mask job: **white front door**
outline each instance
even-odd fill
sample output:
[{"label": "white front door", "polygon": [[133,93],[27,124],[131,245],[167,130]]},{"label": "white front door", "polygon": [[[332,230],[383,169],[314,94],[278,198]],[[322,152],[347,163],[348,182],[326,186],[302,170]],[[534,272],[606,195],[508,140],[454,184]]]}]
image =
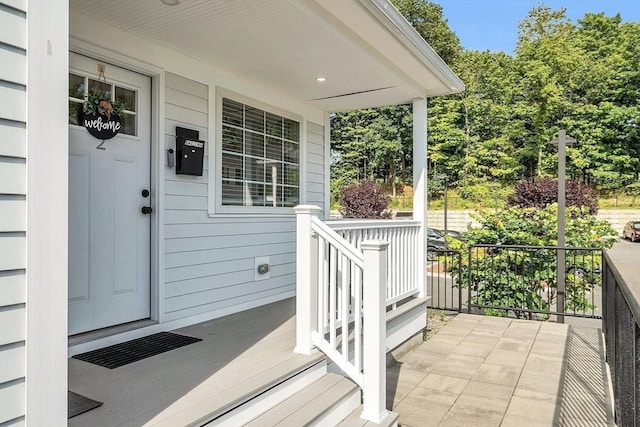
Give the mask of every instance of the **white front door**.
[{"label": "white front door", "polygon": [[[142,207],[151,207],[152,193],[150,186],[151,116],[151,81],[149,77],[83,56],[70,53],[69,95],[69,334],[71,335],[150,317],[150,217],[154,213],[142,213]],[[125,109],[121,116],[122,128],[116,137],[103,141],[94,137],[82,126],[81,113],[84,93],[93,89],[99,89],[125,103]],[[98,80],[98,63],[104,64],[106,83]]]}]

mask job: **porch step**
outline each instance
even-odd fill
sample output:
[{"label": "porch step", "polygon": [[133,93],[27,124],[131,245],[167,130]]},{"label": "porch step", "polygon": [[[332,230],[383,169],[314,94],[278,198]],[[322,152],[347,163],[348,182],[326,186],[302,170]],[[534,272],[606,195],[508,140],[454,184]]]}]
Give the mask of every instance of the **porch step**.
[{"label": "porch step", "polygon": [[287,426],[313,426],[320,425],[327,426],[336,425],[346,418],[360,403],[360,391],[358,386],[344,377],[332,373],[328,373],[302,390],[246,424],[246,427]]}]

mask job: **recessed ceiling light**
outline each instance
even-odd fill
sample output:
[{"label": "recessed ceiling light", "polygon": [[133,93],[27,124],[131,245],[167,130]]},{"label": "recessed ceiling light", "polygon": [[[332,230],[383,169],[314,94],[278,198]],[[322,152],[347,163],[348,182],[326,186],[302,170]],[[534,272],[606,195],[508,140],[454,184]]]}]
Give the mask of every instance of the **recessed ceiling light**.
[{"label": "recessed ceiling light", "polygon": [[320,77],[316,77],[316,81],[319,82],[324,82],[326,81],[326,77],[318,76]]},{"label": "recessed ceiling light", "polygon": [[179,3],[180,5],[180,0],[161,0],[162,3],[168,6],[177,6]]}]

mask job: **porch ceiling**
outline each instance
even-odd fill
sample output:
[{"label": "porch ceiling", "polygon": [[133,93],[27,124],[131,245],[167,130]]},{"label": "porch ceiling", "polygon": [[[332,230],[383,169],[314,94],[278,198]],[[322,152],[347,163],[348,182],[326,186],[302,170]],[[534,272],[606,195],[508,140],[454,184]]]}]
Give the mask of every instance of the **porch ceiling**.
[{"label": "porch ceiling", "polygon": [[[327,111],[336,111],[408,102],[414,98],[460,92],[464,86],[444,63],[403,19],[387,0],[301,0],[293,1],[271,0],[249,1],[183,0],[176,6],[167,6],[159,0],[132,1],[128,0],[70,0],[70,11],[87,16],[139,37],[167,47],[202,61],[266,84],[295,98]],[[315,81],[320,75],[327,80],[322,83]]]}]

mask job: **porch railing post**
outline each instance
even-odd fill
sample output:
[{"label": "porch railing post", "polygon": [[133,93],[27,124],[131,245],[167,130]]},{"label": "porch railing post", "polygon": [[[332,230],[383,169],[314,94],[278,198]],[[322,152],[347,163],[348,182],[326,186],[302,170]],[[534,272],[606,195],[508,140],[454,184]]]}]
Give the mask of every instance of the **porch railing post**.
[{"label": "porch railing post", "polygon": [[300,205],[293,208],[296,214],[296,343],[295,352],[303,354],[311,354],[313,347],[311,335],[317,328],[318,260],[318,239],[312,232],[311,217],[318,217],[320,210],[319,206],[307,205]]},{"label": "porch railing post", "polygon": [[363,278],[363,320],[364,324],[363,333],[363,412],[361,417],[369,421],[379,423],[387,415],[386,402],[386,287],[388,252],[388,243],[380,240],[368,240],[361,243],[364,261]]}]

